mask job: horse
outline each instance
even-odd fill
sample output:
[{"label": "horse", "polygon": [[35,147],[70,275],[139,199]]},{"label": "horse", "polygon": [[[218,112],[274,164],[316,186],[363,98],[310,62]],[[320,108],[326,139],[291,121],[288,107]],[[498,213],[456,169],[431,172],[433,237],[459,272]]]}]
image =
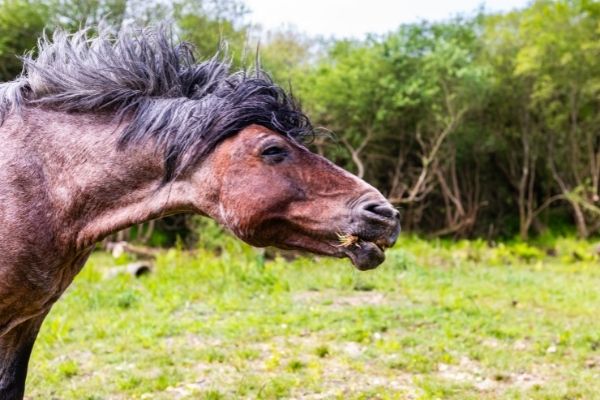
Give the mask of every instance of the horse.
[{"label": "horse", "polygon": [[346,257],[360,270],[373,269],[384,261],[384,250],[395,243],[400,231],[399,213],[376,188],[311,151],[307,142],[316,132],[292,95],[273,82],[269,75],[258,67],[235,70],[227,58],[219,55],[198,63],[189,44],[175,42],[171,35],[160,29],[131,30],[112,35],[100,29],[95,35],[82,31],[71,34],[59,31],[40,39],[36,53],[23,56],[23,73],[14,81],[0,84],[0,333],[0,398],[4,400],[23,399],[30,355],[40,326],[51,308],[84,265],[97,242],[124,228],[168,215],[191,212],[214,219],[240,239],[252,245],[301,250],[327,256]]}]

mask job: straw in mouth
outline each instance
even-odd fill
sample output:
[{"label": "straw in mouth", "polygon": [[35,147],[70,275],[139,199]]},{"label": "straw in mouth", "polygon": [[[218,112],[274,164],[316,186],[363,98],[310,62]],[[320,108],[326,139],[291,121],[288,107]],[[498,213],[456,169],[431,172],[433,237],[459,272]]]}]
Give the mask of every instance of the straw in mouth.
[{"label": "straw in mouth", "polygon": [[337,235],[339,243],[338,247],[343,247],[348,248],[352,246],[355,246],[360,248],[359,240],[360,240],[358,236],[350,234],[345,234],[337,233]]}]

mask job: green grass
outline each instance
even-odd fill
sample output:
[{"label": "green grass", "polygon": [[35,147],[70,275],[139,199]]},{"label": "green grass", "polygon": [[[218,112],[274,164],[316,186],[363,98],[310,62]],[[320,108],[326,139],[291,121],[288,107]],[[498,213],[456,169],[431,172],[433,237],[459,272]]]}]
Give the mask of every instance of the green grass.
[{"label": "green grass", "polygon": [[[389,254],[387,262],[375,271],[357,272],[346,261],[307,257],[290,262],[280,259],[265,262],[262,253],[227,238],[221,257],[202,250],[192,256],[173,249],[160,256],[154,273],[138,279],[125,275],[105,276],[115,262],[107,254],[95,254],[63,298],[56,305],[44,324],[32,356],[27,392],[28,399],[275,399],[279,398],[330,399],[528,399],[600,399],[600,263],[590,243],[564,239],[537,247],[521,243],[508,243],[491,248],[482,241],[430,242],[405,237]],[[557,255],[545,255],[550,245]]]}]

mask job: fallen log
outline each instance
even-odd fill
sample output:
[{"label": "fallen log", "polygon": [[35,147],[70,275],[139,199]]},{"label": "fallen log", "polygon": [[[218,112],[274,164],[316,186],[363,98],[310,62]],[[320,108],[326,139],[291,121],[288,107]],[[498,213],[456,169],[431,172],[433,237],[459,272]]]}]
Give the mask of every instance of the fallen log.
[{"label": "fallen log", "polygon": [[134,245],[124,241],[117,242],[108,242],[106,245],[106,250],[111,252],[114,258],[118,258],[124,253],[129,253],[138,256],[142,258],[153,259],[159,254],[160,250],[153,248],[144,246]]},{"label": "fallen log", "polygon": [[125,265],[117,267],[111,268],[105,271],[104,278],[112,278],[118,275],[127,274],[138,278],[142,276],[147,275],[151,273],[153,269],[153,263],[149,262],[136,262]]}]

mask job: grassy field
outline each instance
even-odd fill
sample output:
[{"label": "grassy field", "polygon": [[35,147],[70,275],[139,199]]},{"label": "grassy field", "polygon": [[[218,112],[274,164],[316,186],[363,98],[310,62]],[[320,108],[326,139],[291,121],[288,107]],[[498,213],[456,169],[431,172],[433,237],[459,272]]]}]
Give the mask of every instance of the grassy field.
[{"label": "grassy field", "polygon": [[261,252],[227,239],[219,257],[204,249],[193,255],[172,249],[159,257],[154,274],[137,279],[126,275],[106,276],[113,264],[128,261],[96,253],[45,322],[33,354],[27,392],[28,399],[272,399],[283,398],[308,399],[578,399],[600,398],[600,263],[592,244],[563,239],[541,248],[519,243],[490,246],[484,242],[430,242],[405,237],[389,254],[387,262],[378,269],[366,273],[355,271],[347,261],[309,258],[265,261]]}]

